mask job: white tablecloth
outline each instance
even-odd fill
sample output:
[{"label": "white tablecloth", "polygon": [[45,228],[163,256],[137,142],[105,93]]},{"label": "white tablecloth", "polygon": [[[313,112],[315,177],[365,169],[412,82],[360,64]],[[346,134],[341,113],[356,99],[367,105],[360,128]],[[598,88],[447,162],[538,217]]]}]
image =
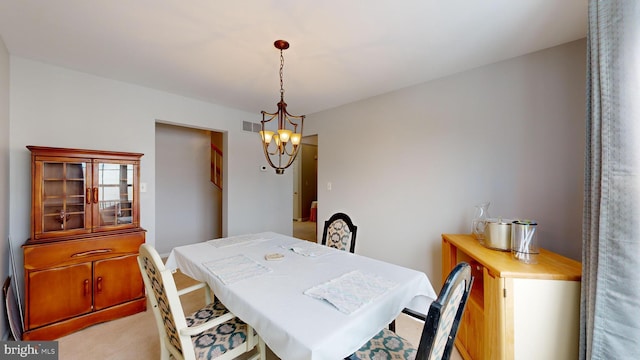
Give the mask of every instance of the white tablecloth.
[{"label": "white tablecloth", "polygon": [[[436,294],[426,275],[421,272],[340,250],[319,251],[317,256],[305,256],[289,249],[296,246],[309,246],[308,242],[279,234],[268,232],[249,235],[251,241],[236,241],[216,247],[214,242],[206,242],[174,248],[171,252],[166,264],[167,268],[178,268],[187,275],[208,283],[218,298],[235,314],[253,327],[276,355],[284,360],[334,360],[341,359],[351,354],[393,320],[406,306],[425,314],[430,303],[436,298]],[[390,289],[349,314],[340,311],[328,302],[303,294],[307,290],[340,277],[354,270],[395,283]],[[226,285],[210,270],[215,261],[232,257],[238,255],[243,255],[270,269],[241,279]],[[270,261],[264,255],[278,253],[285,255],[282,259]]]}]

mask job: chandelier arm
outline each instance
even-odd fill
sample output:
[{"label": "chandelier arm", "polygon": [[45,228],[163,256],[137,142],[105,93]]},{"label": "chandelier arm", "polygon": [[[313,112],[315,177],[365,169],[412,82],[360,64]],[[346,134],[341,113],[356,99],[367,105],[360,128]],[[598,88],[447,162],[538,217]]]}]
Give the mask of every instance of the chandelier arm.
[{"label": "chandelier arm", "polygon": [[[302,136],[303,132],[303,127],[305,116],[306,115],[297,116],[293,115],[289,115],[286,119],[286,121],[293,125],[295,134],[296,133],[298,133],[297,129],[299,125],[300,126],[300,130],[299,132]],[[289,117],[300,120],[300,123],[295,123],[290,120]]]},{"label": "chandelier arm", "polygon": [[277,150],[273,153],[269,153],[269,154],[274,155],[278,155],[277,167],[274,163],[271,158],[272,157],[265,154],[265,155],[269,164],[272,168],[276,169],[276,172],[279,174],[283,173],[284,170],[291,166],[295,159],[300,147],[298,145],[295,150],[294,149],[293,154],[289,154],[289,152],[285,150],[285,153],[290,156],[285,166],[282,165],[283,161],[282,160],[282,154],[277,154]]},{"label": "chandelier arm", "polygon": [[262,121],[267,122],[272,120],[279,114],[278,112],[272,113],[270,113],[263,111],[263,115],[268,115],[269,116],[268,120],[264,118],[264,116]]},{"label": "chandelier arm", "polygon": [[288,112],[289,111],[285,109],[284,112],[285,113],[287,117],[289,117],[297,119],[303,119],[307,116],[305,115],[293,115]]},{"label": "chandelier arm", "polygon": [[264,144],[266,145],[265,148],[266,152],[270,155],[275,155],[279,153],[279,149],[277,145],[274,145],[274,149],[273,151],[269,151],[270,144]]},{"label": "chandelier arm", "polygon": [[299,146],[300,145],[292,145],[292,151],[290,152],[286,150],[286,146],[285,149],[285,153],[290,156],[294,157],[294,154],[297,154]]},{"label": "chandelier arm", "polygon": [[287,155],[290,156],[291,156],[291,154],[287,149],[287,148],[293,146],[288,143],[284,144],[283,143],[282,152],[282,153]]},{"label": "chandelier arm", "polygon": [[[277,168],[274,164],[271,159],[270,153],[268,151],[266,146],[263,146],[263,150],[264,150],[265,157],[269,164],[272,168]],[[272,155],[273,155],[276,153],[274,152]]]},{"label": "chandelier arm", "polygon": [[293,162],[295,159],[299,149],[299,147],[297,147],[294,151],[294,153],[290,156],[288,161],[286,165],[282,168],[284,169],[288,168]]},{"label": "chandelier arm", "polygon": [[[300,124],[304,121],[305,115],[299,116],[292,115],[287,112],[285,114],[285,118],[286,122],[294,126],[295,126],[302,125]],[[299,123],[295,123],[291,119],[298,120],[302,121]]]}]

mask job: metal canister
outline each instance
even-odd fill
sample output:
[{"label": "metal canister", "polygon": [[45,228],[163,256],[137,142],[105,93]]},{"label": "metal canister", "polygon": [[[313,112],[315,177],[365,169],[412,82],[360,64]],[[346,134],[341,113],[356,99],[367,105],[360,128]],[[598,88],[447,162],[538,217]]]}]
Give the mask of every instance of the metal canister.
[{"label": "metal canister", "polygon": [[537,242],[537,222],[530,220],[517,220],[512,222],[512,253],[514,258],[522,262],[529,264],[533,264],[537,263],[537,257],[539,253],[539,250]]},{"label": "metal canister", "polygon": [[504,251],[511,251],[511,225],[513,220],[499,218],[487,219],[485,230],[485,238],[484,245],[489,248]]}]

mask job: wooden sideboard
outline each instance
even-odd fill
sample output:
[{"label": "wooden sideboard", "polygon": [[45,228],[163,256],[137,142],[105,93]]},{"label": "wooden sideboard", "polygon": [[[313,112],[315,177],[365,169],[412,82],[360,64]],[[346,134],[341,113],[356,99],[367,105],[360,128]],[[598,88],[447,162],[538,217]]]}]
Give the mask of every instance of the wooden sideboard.
[{"label": "wooden sideboard", "polygon": [[581,274],[581,263],[541,248],[537,264],[526,264],[513,259],[511,253],[490,249],[483,246],[470,234],[442,234],[442,267],[443,281],[456,264],[463,261],[470,263],[475,279],[455,343],[464,360],[557,359],[578,359]]}]

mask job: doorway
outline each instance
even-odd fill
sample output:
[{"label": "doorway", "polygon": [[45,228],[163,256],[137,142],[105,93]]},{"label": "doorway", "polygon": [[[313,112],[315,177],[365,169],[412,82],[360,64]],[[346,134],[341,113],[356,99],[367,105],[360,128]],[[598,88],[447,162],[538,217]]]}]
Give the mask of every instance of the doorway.
[{"label": "doorway", "polygon": [[[214,139],[220,139],[219,149],[223,149],[221,142],[225,134],[220,132],[161,123],[156,123],[156,192],[156,247],[160,253],[167,253],[174,247],[221,237],[223,224],[223,193],[224,183],[215,184],[212,180],[214,173],[212,166],[212,145]],[[224,172],[224,161],[220,170]]]},{"label": "doorway", "polygon": [[[314,223],[318,220],[312,217],[312,204],[317,204],[317,182],[318,148],[318,139],[317,135],[303,136],[299,153],[294,163],[293,200],[293,207],[294,235],[302,230],[301,234],[309,234],[308,229],[310,225],[317,229],[316,224],[299,224],[312,222]],[[317,231],[313,230],[313,235],[314,239]],[[306,239],[310,235],[303,235]]]}]

